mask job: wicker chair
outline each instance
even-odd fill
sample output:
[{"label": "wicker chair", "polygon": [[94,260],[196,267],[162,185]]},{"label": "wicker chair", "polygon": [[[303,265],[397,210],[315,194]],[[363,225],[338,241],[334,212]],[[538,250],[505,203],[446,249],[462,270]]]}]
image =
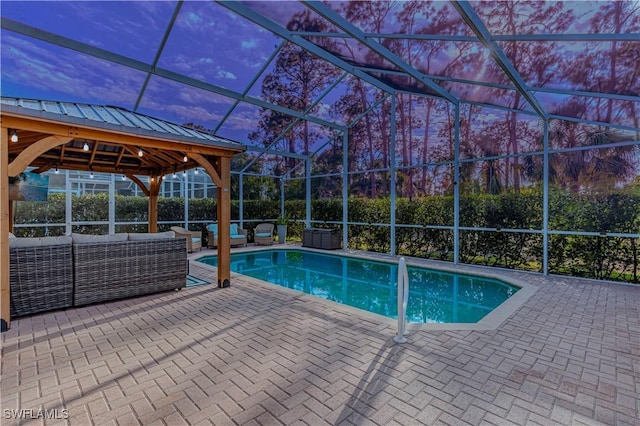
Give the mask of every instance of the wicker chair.
[{"label": "wicker chair", "polygon": [[[236,224],[231,224],[230,229],[230,246],[247,246],[247,231]],[[216,248],[218,245],[218,232],[217,223],[207,225],[208,237],[208,248]]]},{"label": "wicker chair", "polygon": [[202,231],[189,231],[182,227],[176,226],[169,228],[175,232],[175,237],[177,238],[181,237],[186,238],[187,244],[187,252],[192,253],[195,249],[200,250],[202,246]]},{"label": "wicker chair", "polygon": [[254,231],[254,240],[255,244],[260,245],[273,245],[273,235],[274,225],[270,223],[262,223],[257,225]]}]

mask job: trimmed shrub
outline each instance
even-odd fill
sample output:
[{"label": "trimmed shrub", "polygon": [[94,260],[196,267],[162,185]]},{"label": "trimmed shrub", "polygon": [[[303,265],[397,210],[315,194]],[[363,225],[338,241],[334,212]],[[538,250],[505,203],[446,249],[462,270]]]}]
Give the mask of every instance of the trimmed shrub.
[{"label": "trimmed shrub", "polygon": [[[609,234],[632,234],[640,232],[640,194],[624,191],[605,194],[597,193],[576,194],[554,188],[549,195],[549,271],[557,274],[640,283],[640,239]],[[462,262],[517,269],[540,271],[542,267],[542,194],[531,190],[522,194],[466,195],[460,198],[460,223],[463,228],[490,228],[486,230],[460,230],[460,258]],[[453,258],[453,230],[438,228],[454,226],[453,196],[429,196],[396,199],[396,252],[403,255],[448,260]],[[380,252],[390,252],[390,227],[391,207],[389,198],[370,199],[350,197],[348,201],[349,221],[355,223],[348,226],[348,248]],[[46,225],[65,222],[65,194],[51,194],[47,202],[16,202],[15,224],[44,224],[38,227],[16,228],[16,235],[24,236],[62,235],[65,227]],[[105,220],[108,216],[108,198],[106,194],[73,196],[73,220],[78,221]],[[280,202],[276,200],[248,200],[243,203],[245,227],[249,232],[249,241],[253,241],[253,228],[262,221],[273,221],[280,216]],[[311,209],[315,227],[342,229],[340,225],[328,223],[342,220],[342,199],[312,199]],[[147,222],[147,198],[116,195],[116,220],[120,222]],[[206,223],[217,221],[216,200],[212,198],[189,199],[190,229],[205,231]],[[168,230],[171,225],[184,223],[184,198],[159,198],[159,221],[170,223],[158,225],[160,231]],[[301,242],[306,209],[305,200],[294,200],[285,202],[285,212],[291,219],[287,237]],[[146,232],[146,224],[117,225],[117,232]],[[104,225],[74,226],[74,232],[95,232],[104,229]],[[239,220],[239,201],[231,201],[232,220]],[[565,235],[562,231],[598,232],[601,236]],[[533,232],[511,231],[516,229],[529,230]],[[208,236],[204,231],[205,244]]]}]

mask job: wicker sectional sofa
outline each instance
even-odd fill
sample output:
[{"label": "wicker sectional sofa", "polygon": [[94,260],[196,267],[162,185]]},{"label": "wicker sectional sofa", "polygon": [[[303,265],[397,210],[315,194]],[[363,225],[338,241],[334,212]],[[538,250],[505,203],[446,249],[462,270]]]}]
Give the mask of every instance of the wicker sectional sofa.
[{"label": "wicker sectional sofa", "polygon": [[72,307],[73,298],[72,237],[46,237],[44,238],[10,238],[10,317],[17,317],[50,310]]},{"label": "wicker sectional sofa", "polygon": [[118,234],[103,236],[73,234],[69,237],[24,238],[10,239],[10,265],[11,317],[17,317],[52,310],[136,296],[185,287],[188,266],[185,238],[173,238],[173,232],[154,234]]},{"label": "wicker sectional sofa", "polygon": [[101,241],[95,239],[85,240],[87,236],[73,235],[74,307],[88,304],[181,288],[186,285],[187,261],[186,240],[182,238],[173,238],[173,232],[154,234],[115,234]]}]

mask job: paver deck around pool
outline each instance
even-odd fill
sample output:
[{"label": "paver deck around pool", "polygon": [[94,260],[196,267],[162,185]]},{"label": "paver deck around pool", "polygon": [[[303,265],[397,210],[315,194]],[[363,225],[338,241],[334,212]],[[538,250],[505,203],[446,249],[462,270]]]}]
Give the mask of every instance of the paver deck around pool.
[{"label": "paver deck around pool", "polygon": [[[260,285],[235,277],[230,288],[219,290],[210,285],[13,320],[10,331],[2,334],[1,424],[137,425],[225,424],[307,424],[410,425],[431,424],[556,425],[577,424],[640,425],[640,287],[508,271],[513,277],[537,286],[538,290],[495,330],[446,330],[414,331],[405,345],[393,344],[394,327],[335,304],[298,296],[276,286]],[[191,274],[213,281],[209,267],[191,261]],[[39,409],[66,419],[38,420]],[[14,420],[17,413],[28,420]]]}]

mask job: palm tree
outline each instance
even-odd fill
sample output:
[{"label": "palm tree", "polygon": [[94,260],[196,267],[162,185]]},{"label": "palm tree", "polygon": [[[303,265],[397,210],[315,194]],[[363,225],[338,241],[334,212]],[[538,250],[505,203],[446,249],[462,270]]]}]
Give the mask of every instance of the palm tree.
[{"label": "palm tree", "polygon": [[[570,148],[591,147],[593,148],[556,153],[549,156],[549,183],[577,192],[588,189],[610,188],[628,181],[637,173],[636,166],[640,152],[640,144],[609,146],[613,144],[633,140],[632,136],[624,134],[612,128],[595,127],[591,125],[557,120],[552,120],[549,132],[549,146],[557,148]],[[528,177],[542,180],[542,166],[540,157],[526,157],[524,172]]]}]

